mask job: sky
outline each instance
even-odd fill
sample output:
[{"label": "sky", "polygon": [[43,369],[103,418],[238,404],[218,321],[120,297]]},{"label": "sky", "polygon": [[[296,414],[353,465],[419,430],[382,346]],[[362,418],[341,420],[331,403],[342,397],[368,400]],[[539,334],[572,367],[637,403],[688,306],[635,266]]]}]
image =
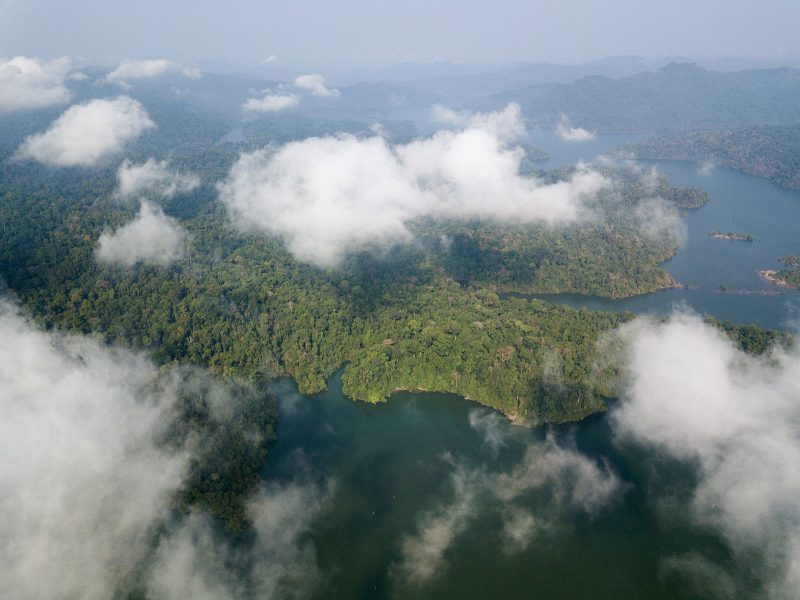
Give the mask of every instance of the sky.
[{"label": "sky", "polygon": [[800,3],[795,0],[564,0],[557,2],[510,0],[405,0],[401,3],[370,0],[339,0],[333,3],[316,0],[271,1],[260,0],[123,0],[0,0],[0,56],[24,55],[49,58],[67,55],[98,63],[109,63],[127,58],[167,58],[188,63],[214,59],[247,66],[270,56],[291,67],[372,67],[405,62],[434,62],[499,63],[531,60],[574,64],[614,55],[637,55],[653,58],[676,56],[698,58],[738,57],[777,60],[800,59],[800,37],[795,34],[800,18]]}]

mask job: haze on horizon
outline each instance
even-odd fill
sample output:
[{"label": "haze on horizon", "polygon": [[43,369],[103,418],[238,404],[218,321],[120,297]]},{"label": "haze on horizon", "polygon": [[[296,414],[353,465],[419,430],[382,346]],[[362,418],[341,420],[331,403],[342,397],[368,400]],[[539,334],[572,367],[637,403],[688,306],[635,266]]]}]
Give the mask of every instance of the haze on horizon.
[{"label": "haze on horizon", "polygon": [[270,57],[284,66],[330,68],[376,67],[404,62],[506,63],[527,60],[574,64],[614,55],[638,55],[651,58],[684,57],[699,59],[734,57],[782,62],[800,59],[800,40],[795,31],[800,19],[800,4],[794,0],[772,0],[767,11],[762,3],[751,0],[660,0],[645,3],[634,0],[570,0],[566,3],[502,0],[475,2],[409,0],[402,3],[344,0],[334,3],[306,0],[286,3],[239,0],[225,5],[207,0],[142,0],[135,2],[96,0],[0,0],[0,56],[28,55],[42,57],[73,56],[91,63],[110,63],[127,58],[166,58],[191,63],[210,59],[252,65]]}]

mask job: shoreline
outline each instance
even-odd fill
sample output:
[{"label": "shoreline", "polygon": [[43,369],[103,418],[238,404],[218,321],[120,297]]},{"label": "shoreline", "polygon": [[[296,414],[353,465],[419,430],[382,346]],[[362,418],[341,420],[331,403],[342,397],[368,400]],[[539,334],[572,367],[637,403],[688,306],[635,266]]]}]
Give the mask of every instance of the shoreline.
[{"label": "shoreline", "polygon": [[777,276],[779,272],[773,269],[766,269],[764,270],[758,270],[757,272],[759,276],[770,284],[784,288],[790,289],[793,287],[784,280]]},{"label": "shoreline", "polygon": [[709,236],[714,239],[727,241],[750,242],[754,242],[755,238],[751,234],[747,233],[742,233],[724,232],[715,231],[709,233]]}]

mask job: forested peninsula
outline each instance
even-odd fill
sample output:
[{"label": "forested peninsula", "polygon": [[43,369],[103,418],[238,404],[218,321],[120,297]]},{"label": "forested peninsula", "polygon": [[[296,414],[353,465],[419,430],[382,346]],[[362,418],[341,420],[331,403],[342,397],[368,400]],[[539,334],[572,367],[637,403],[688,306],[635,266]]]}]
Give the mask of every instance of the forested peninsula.
[{"label": "forested peninsula", "polygon": [[668,136],[653,139],[626,146],[623,151],[641,159],[686,160],[703,162],[711,167],[717,165],[734,169],[746,174],[764,178],[780,186],[796,190],[800,189],[800,125],[775,126],[761,125],[740,129]]}]

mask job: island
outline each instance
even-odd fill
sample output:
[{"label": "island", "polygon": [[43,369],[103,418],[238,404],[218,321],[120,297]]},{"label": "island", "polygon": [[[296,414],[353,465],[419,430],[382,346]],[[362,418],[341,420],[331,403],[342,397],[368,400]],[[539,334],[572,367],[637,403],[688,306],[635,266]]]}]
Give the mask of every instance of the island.
[{"label": "island", "polygon": [[800,256],[788,255],[777,259],[786,266],[781,269],[768,269],[758,271],[759,275],[771,284],[783,287],[794,288],[800,288]]},{"label": "island", "polygon": [[661,191],[665,198],[674,204],[679,208],[686,209],[696,209],[705,205],[709,200],[708,193],[704,190],[697,188],[667,187],[666,191],[662,190]]},{"label": "island", "polygon": [[743,232],[727,232],[715,231],[709,233],[709,236],[716,239],[732,241],[736,241],[751,242],[756,241],[753,235],[749,233]]},{"label": "island", "polygon": [[778,261],[782,263],[788,267],[792,268],[796,268],[800,267],[800,256],[790,255],[779,257]]}]

